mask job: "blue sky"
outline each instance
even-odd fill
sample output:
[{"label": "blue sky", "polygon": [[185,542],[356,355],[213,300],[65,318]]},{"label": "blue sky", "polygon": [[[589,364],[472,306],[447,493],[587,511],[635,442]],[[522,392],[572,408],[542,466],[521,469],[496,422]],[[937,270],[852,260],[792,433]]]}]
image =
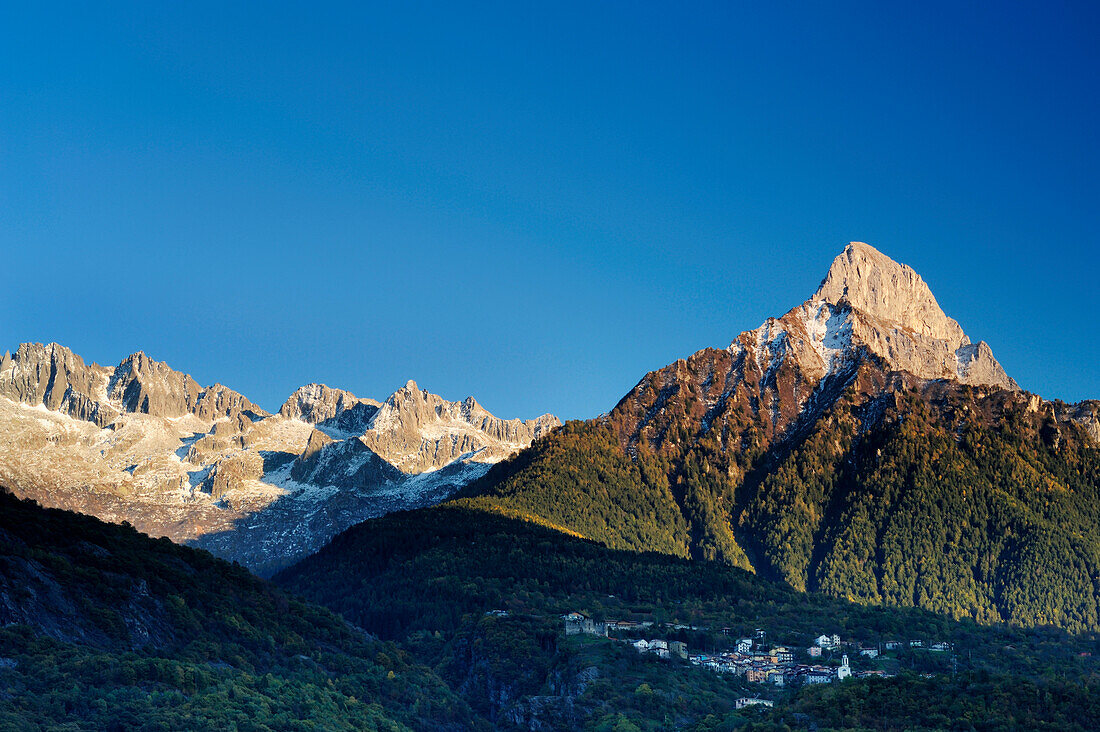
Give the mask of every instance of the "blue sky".
[{"label": "blue sky", "polygon": [[548,4],[523,8],[506,2],[459,9],[441,4],[80,4],[0,9],[0,351],[24,341],[59,341],[94,361],[113,364],[139,348],[208,384],[219,380],[274,410],[297,385],[317,380],[381,399],[409,378],[450,399],[472,394],[500,416],[588,417],[607,410],[645,373],[705,346],[717,346],[808,298],[847,240],[864,240],[917,269],[973,340],[984,339],[1023,388],[1062,399],[1100,398],[1100,182],[1100,60],[1095,3],[997,3],[979,11],[948,3],[827,3]]}]

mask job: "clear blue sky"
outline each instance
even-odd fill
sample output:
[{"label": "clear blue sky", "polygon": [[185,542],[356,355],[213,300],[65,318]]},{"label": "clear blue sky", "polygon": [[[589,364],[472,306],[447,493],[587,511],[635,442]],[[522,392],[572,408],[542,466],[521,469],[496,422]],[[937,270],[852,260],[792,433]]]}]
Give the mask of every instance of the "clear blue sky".
[{"label": "clear blue sky", "polygon": [[140,3],[4,4],[0,17],[0,351],[24,341],[59,341],[92,360],[112,365],[139,348],[208,384],[220,380],[273,410],[297,385],[316,380],[381,399],[409,378],[451,399],[472,394],[500,416],[588,417],[609,409],[646,372],[706,346],[718,346],[807,298],[847,240],[864,240],[917,269],[972,338],[985,340],[1020,385],[1051,398],[1100,398],[1100,51],[1096,3],[988,3],[979,11],[948,3],[750,3],[486,4],[460,10],[437,4]]}]

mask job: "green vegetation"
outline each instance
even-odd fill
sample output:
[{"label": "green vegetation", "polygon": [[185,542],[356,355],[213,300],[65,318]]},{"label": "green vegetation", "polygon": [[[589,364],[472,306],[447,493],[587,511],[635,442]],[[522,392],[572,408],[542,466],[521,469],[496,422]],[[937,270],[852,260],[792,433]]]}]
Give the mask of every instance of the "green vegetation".
[{"label": "green vegetation", "polygon": [[958,384],[937,384],[922,391],[901,387],[887,399],[865,397],[854,384],[810,425],[801,426],[787,438],[762,443],[762,428],[746,408],[730,406],[710,423],[703,419],[700,405],[689,398],[665,403],[667,428],[657,451],[642,437],[627,452],[622,443],[631,433],[618,412],[606,422],[571,423],[493,470],[463,493],[470,505],[573,532],[612,548],[660,552],[746,568],[802,591],[815,591],[858,602],[920,607],[957,618],[1082,630],[1100,629],[1100,450],[1073,425],[1032,411],[1008,392],[987,393]]},{"label": "green vegetation", "polygon": [[689,556],[689,527],[671,491],[666,471],[651,455],[644,454],[635,462],[625,454],[608,428],[588,423],[570,422],[548,437],[536,441],[531,447],[494,468],[489,475],[463,490],[464,496],[478,496],[484,493],[495,500],[479,499],[478,504],[488,507],[497,506],[526,520],[540,520],[553,527],[567,530],[614,548],[661,552],[678,556]]},{"label": "green vegetation", "polygon": [[414,663],[400,648],[371,638],[328,611],[293,598],[240,568],[198,551],[143,536],[132,529],[59,510],[48,510],[0,493],[0,620],[6,627],[0,630],[0,729],[131,730],[206,729],[264,730],[469,728],[479,723],[471,711],[432,671]]},{"label": "green vegetation", "polygon": [[[766,715],[767,720],[740,727],[745,732],[762,732],[780,729],[851,730],[979,730],[983,731],[1027,729],[1054,732],[1083,732],[1096,729],[1100,713],[1100,694],[1094,682],[1086,686],[1049,678],[1037,681],[1006,675],[975,673],[948,680],[908,675],[890,679],[875,679],[807,688],[788,705]],[[742,723],[742,718],[726,719],[726,730]],[[709,729],[723,729],[716,724]]]},{"label": "green vegetation", "polygon": [[[1100,451],[1078,440],[1052,448],[1039,433],[1011,416],[1000,426],[950,424],[918,399],[911,399],[901,419],[888,421],[863,436],[856,448],[846,448],[846,432],[822,427],[766,479],[741,520],[768,547],[784,546],[785,551],[766,552],[772,572],[794,585],[860,601],[922,607],[952,616],[1081,630],[1100,628],[1096,577],[1100,577],[1100,515]],[[789,529],[792,513],[802,533]]]},{"label": "green vegetation", "polygon": [[[321,552],[277,576],[276,581],[338,611],[356,623],[393,640],[430,665],[480,713],[498,727],[526,726],[533,718],[554,728],[601,729],[725,729],[774,716],[778,724],[794,724],[793,709],[807,720],[826,720],[814,707],[822,691],[811,686],[790,694],[704,670],[676,660],[660,660],[608,639],[562,635],[561,613],[578,609],[598,618],[678,623],[695,628],[643,630],[647,637],[683,640],[695,651],[727,648],[734,638],[764,627],[770,641],[801,648],[822,631],[874,645],[890,639],[942,640],[954,644],[954,654],[906,649],[882,661],[856,660],[856,667],[904,673],[895,683],[917,678],[916,694],[885,716],[888,730],[910,725],[912,710],[950,716],[959,696],[951,690],[968,679],[984,679],[1007,695],[1012,689],[1057,683],[1068,690],[1066,716],[1080,704],[1096,704],[1099,667],[1090,654],[1100,655],[1100,642],[1095,634],[1071,635],[1055,628],[991,627],[911,608],[876,607],[794,590],[721,563],[612,549],[512,517],[484,511],[477,502],[461,501],[431,509],[395,514],[351,528]],[[735,698],[762,695],[779,701],[774,712],[731,709]],[[989,707],[991,713],[1023,725],[1037,712]],[[868,681],[859,680],[831,688],[862,688]],[[857,721],[854,727],[880,728],[876,720]],[[508,610],[506,618],[486,614],[489,610]],[[925,699],[937,687],[943,700]],[[935,673],[934,679],[921,679],[916,673]]]}]

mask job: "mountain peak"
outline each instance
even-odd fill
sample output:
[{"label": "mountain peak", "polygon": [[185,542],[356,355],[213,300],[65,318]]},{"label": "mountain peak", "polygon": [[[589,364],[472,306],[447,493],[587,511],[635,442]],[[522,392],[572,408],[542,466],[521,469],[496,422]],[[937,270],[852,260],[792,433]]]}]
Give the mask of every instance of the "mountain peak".
[{"label": "mountain peak", "polygon": [[535,420],[501,419],[488,412],[471,396],[460,402],[449,401],[436,394],[421,389],[411,380],[386,399],[372,419],[369,428],[361,437],[364,443],[382,457],[403,471],[421,472],[446,466],[452,462],[477,454],[477,462],[495,462],[561,424],[557,418],[545,415]]},{"label": "mountain peak", "polygon": [[373,415],[380,403],[372,399],[359,398],[350,392],[345,390],[332,388],[324,384],[312,383],[298,388],[283,404],[278,413],[285,417],[296,418],[311,424],[317,424],[341,417],[346,413],[357,410]]},{"label": "mountain peak", "polygon": [[861,242],[851,242],[834,260],[827,274],[812,299],[837,304],[845,302],[860,311],[884,322],[897,324],[920,335],[948,341],[955,347],[970,344],[958,323],[943,312],[927,284],[911,267],[897,262],[868,244]]}]

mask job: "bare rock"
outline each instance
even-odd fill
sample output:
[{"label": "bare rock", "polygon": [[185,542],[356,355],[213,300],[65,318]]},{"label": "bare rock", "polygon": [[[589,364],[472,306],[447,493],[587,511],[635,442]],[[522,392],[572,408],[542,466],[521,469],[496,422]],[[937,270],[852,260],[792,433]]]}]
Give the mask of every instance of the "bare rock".
[{"label": "bare rock", "polygon": [[360,399],[350,392],[315,383],[300,387],[288,398],[279,411],[280,415],[290,418],[296,418],[311,424],[318,424],[334,419],[346,411],[360,406],[373,407],[372,414],[381,404],[373,399]]},{"label": "bare rock", "polygon": [[482,462],[495,462],[527,446],[530,442],[561,424],[555,416],[545,415],[533,420],[503,420],[489,413],[471,397],[459,402],[451,402],[420,388],[411,379],[383,403],[362,438],[363,442],[389,462],[406,472],[417,473],[443,466],[461,457],[476,454],[476,459]]}]

